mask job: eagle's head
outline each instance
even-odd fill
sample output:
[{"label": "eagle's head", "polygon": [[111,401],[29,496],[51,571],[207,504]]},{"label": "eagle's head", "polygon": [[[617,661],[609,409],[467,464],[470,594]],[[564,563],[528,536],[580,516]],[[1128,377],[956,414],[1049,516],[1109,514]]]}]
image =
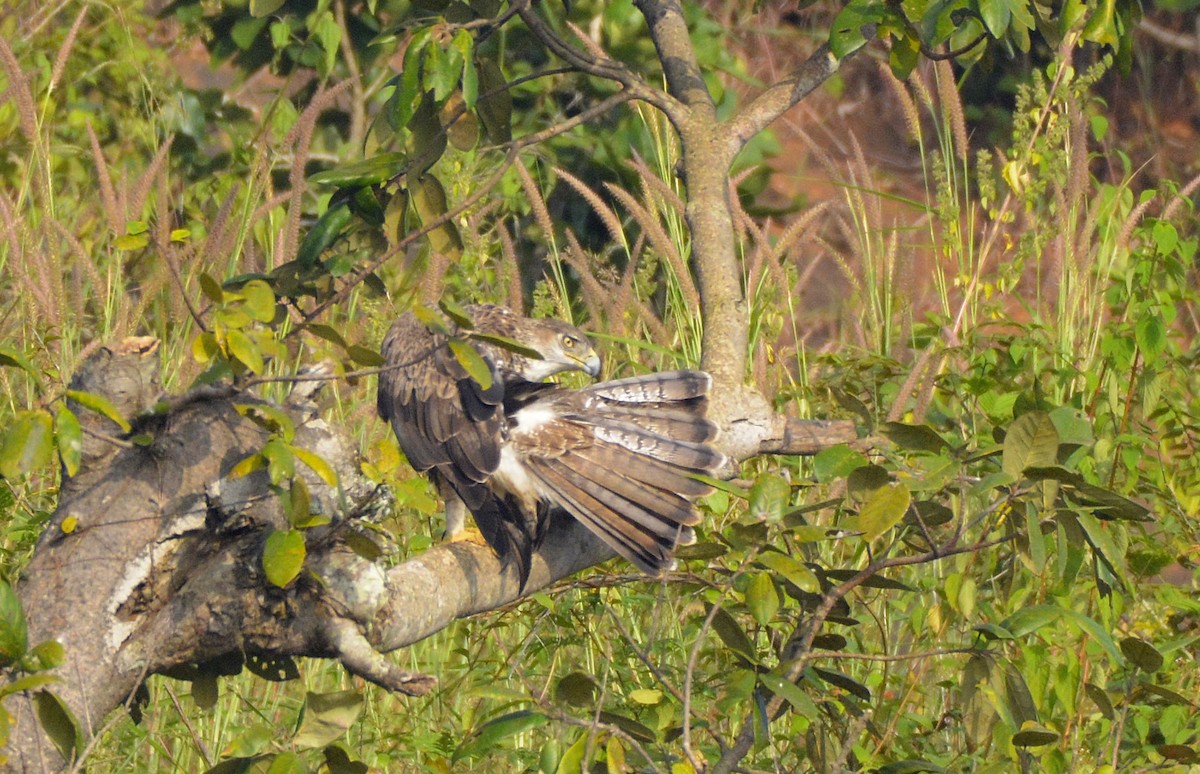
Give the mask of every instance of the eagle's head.
[{"label": "eagle's head", "polygon": [[[567,371],[581,371],[592,377],[600,375],[601,360],[581,330],[563,321],[555,319],[538,319],[523,317],[504,307],[492,305],[473,305],[468,307],[476,332],[503,338],[518,346],[513,347],[497,342],[481,344],[480,349],[494,363],[506,381],[519,380],[530,382],[541,382],[551,375]],[[531,350],[528,354],[520,350]]]},{"label": "eagle's head", "polygon": [[550,319],[531,320],[520,338],[521,343],[538,353],[542,359],[518,356],[512,364],[519,377],[531,382],[539,382],[554,374],[574,370],[581,371],[594,378],[600,374],[601,360],[582,331],[560,320]]}]

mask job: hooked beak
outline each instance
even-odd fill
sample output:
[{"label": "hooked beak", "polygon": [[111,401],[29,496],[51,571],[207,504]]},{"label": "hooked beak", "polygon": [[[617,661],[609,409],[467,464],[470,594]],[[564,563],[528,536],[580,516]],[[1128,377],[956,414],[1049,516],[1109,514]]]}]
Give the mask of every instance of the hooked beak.
[{"label": "hooked beak", "polygon": [[599,377],[601,371],[602,363],[599,355],[593,352],[588,359],[581,362],[582,370],[591,377],[595,378]]}]

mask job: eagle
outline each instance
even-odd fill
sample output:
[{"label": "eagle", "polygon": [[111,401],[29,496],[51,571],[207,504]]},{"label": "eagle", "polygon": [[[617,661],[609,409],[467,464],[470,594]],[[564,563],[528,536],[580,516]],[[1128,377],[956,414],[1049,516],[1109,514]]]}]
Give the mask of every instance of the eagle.
[{"label": "eagle", "polygon": [[[694,501],[712,490],[697,475],[712,475],[726,460],[711,444],[717,429],[705,416],[711,378],[703,371],[679,370],[600,382],[575,390],[545,379],[560,372],[579,371],[596,378],[602,363],[582,331],[560,320],[527,318],[499,305],[473,305],[463,309],[471,324],[406,312],[389,328],[382,346],[384,364],[378,383],[378,412],[391,426],[412,468],[430,475],[446,503],[447,533],[453,538],[462,528],[469,510],[482,536],[504,561],[515,561],[522,589],[529,578],[532,556],[556,513],[567,513],[641,570],[653,576],[672,566],[675,547],[695,541],[693,528],[700,520]],[[470,346],[491,375],[480,373],[478,360],[463,354],[463,344]]]}]

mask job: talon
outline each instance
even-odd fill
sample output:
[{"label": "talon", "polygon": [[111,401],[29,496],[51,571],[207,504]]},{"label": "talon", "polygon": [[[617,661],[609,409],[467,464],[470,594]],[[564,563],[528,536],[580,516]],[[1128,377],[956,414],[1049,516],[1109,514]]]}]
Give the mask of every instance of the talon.
[{"label": "talon", "polygon": [[445,543],[471,543],[486,546],[488,545],[481,532],[475,527],[464,527],[451,534],[448,530],[443,537]]}]

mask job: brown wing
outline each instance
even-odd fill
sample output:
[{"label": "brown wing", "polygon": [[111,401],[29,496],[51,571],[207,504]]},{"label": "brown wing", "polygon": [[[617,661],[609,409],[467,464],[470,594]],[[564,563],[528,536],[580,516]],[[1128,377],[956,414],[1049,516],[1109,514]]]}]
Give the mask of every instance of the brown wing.
[{"label": "brown wing", "polygon": [[398,319],[384,338],[382,352],[388,368],[380,373],[377,404],[380,417],[390,422],[402,450],[415,470],[429,473],[443,491],[447,488],[469,508],[482,534],[502,558],[516,557],[524,583],[536,533],[515,505],[493,491],[487,483],[499,464],[502,439],[504,386],[498,377],[487,390],[471,379],[446,345],[445,337],[433,334],[410,313]]},{"label": "brown wing", "polygon": [[[712,490],[693,476],[712,473],[724,463],[724,456],[707,444],[717,430],[704,416],[709,377],[701,372],[678,371],[607,382],[577,391],[557,390],[510,415],[509,446],[541,496],[579,520],[612,548],[647,573],[655,574],[672,566],[675,546],[695,540],[692,528],[700,519],[693,501]],[[518,486],[520,477],[502,469],[508,486]]]}]

